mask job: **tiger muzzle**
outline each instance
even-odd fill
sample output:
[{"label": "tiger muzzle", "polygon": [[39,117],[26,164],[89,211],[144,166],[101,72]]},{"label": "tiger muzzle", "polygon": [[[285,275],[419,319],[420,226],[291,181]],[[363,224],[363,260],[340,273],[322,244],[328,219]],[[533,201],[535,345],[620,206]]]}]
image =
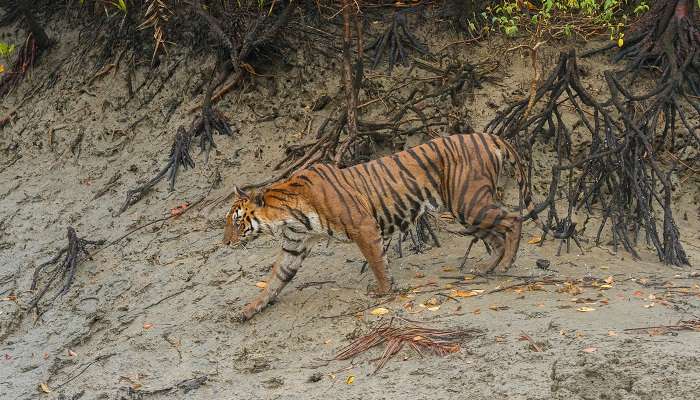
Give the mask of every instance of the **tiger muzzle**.
[{"label": "tiger muzzle", "polygon": [[240,241],[240,233],[237,227],[232,224],[226,223],[224,231],[223,244],[225,245],[238,244]]}]

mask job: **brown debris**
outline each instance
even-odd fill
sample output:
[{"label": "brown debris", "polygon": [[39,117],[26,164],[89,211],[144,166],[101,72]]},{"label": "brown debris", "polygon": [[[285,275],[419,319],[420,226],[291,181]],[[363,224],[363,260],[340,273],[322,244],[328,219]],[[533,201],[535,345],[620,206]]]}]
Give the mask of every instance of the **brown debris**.
[{"label": "brown debris", "polygon": [[385,349],[376,366],[374,373],[378,371],[397,353],[406,345],[416,351],[423,358],[427,351],[439,356],[443,356],[460,351],[460,342],[481,334],[480,330],[472,329],[444,330],[413,325],[401,326],[393,326],[393,318],[390,322],[380,324],[369,333],[362,336],[344,348],[335,356],[335,360],[345,360],[356,356],[382,343],[386,343]]}]

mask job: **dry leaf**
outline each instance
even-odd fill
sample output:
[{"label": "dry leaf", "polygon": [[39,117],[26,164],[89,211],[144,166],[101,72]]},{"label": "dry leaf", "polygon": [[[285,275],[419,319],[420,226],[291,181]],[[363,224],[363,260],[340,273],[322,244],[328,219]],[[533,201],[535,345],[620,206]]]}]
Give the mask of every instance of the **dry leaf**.
[{"label": "dry leaf", "polygon": [[174,216],[178,216],[181,214],[188,208],[189,204],[188,202],[177,207],[171,209],[171,215]]},{"label": "dry leaf", "polygon": [[470,290],[466,291],[460,290],[452,290],[451,292],[451,296],[456,297],[460,297],[464,298],[476,296],[484,292],[484,290]]},{"label": "dry leaf", "polygon": [[16,301],[17,299],[16,295],[12,294],[6,297],[1,298],[0,300],[5,301]]},{"label": "dry leaf", "polygon": [[614,331],[610,330],[612,331],[608,331],[608,336],[618,336],[618,334]]},{"label": "dry leaf", "polygon": [[601,289],[609,289],[613,287],[613,285],[609,284],[603,284],[598,287]]},{"label": "dry leaf", "polygon": [[415,275],[416,278],[424,278],[425,276],[425,274],[421,272],[416,272]]},{"label": "dry leaf", "polygon": [[613,284],[614,280],[613,276],[608,276],[605,280],[604,278],[604,282],[611,285]]},{"label": "dry leaf", "polygon": [[472,311],[472,313],[476,315],[479,315],[481,313],[480,308],[478,308]]},{"label": "dry leaf", "polygon": [[450,272],[455,270],[455,268],[451,266],[446,266],[442,268],[442,271],[445,272]]},{"label": "dry leaf", "polygon": [[595,311],[595,308],[587,307],[581,307],[576,309],[578,310],[576,311],[583,312],[588,312]]},{"label": "dry leaf", "polygon": [[538,244],[542,241],[542,237],[540,236],[534,236],[530,239],[529,239],[527,243],[530,244]]},{"label": "dry leaf", "polygon": [[498,311],[510,309],[509,308],[508,306],[496,305],[492,305],[488,308],[494,311]]},{"label": "dry leaf", "polygon": [[581,351],[589,353],[593,353],[597,351],[597,348],[593,347],[587,347],[589,348],[585,348]]},{"label": "dry leaf", "polygon": [[346,380],[346,384],[351,385],[349,384],[353,384],[355,380],[355,376],[351,375],[349,376],[348,376]]},{"label": "dry leaf", "polygon": [[384,315],[390,312],[391,311],[387,309],[382,307],[378,307],[374,309],[370,312],[370,313],[375,316],[379,316]]},{"label": "dry leaf", "polygon": [[143,328],[145,330],[151,329],[154,325],[155,324],[149,323],[144,323]]},{"label": "dry leaf", "polygon": [[260,281],[256,283],[255,286],[261,289],[265,289],[267,287],[267,283],[263,281]]},{"label": "dry leaf", "polygon": [[431,306],[427,307],[426,306],[427,310],[433,311],[436,311],[440,309],[440,305],[435,305],[437,306]]},{"label": "dry leaf", "polygon": [[77,353],[76,353],[70,349],[67,350],[69,356],[72,357],[73,357],[77,356]]},{"label": "dry leaf", "polygon": [[51,391],[46,383],[40,383],[39,388],[43,393],[51,393]]},{"label": "dry leaf", "polygon": [[654,306],[654,303],[652,303],[644,305],[644,308],[650,308]]},{"label": "dry leaf", "polygon": [[413,339],[411,340],[415,341],[419,341],[424,340],[424,337],[418,335],[418,336],[413,337]]},{"label": "dry leaf", "polygon": [[557,292],[562,293],[568,293],[575,296],[576,295],[581,294],[583,291],[580,287],[573,283],[566,281],[568,282],[564,282],[564,286],[557,289]]}]

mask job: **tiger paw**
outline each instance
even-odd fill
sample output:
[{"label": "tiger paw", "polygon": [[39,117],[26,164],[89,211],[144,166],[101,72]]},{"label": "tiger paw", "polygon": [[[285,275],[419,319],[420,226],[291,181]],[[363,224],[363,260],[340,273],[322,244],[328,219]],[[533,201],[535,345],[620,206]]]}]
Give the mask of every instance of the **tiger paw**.
[{"label": "tiger paw", "polygon": [[243,323],[250,319],[244,312],[236,312],[231,318],[233,322],[242,323]]},{"label": "tiger paw", "polygon": [[368,285],[367,292],[368,296],[374,298],[383,297],[389,295],[393,293],[392,289],[394,285],[393,284],[388,284],[383,288],[378,285]]}]

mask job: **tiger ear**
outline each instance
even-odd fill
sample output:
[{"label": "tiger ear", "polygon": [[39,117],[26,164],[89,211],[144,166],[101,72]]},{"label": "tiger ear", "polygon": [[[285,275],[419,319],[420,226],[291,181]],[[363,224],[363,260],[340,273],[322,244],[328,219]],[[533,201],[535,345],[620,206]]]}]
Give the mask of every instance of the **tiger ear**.
[{"label": "tiger ear", "polygon": [[258,192],[254,194],[253,199],[254,203],[259,207],[264,207],[265,205],[264,196],[264,192]]},{"label": "tiger ear", "polygon": [[237,186],[234,186],[234,191],[239,198],[242,199],[248,199],[250,198],[249,194],[244,191]]}]

